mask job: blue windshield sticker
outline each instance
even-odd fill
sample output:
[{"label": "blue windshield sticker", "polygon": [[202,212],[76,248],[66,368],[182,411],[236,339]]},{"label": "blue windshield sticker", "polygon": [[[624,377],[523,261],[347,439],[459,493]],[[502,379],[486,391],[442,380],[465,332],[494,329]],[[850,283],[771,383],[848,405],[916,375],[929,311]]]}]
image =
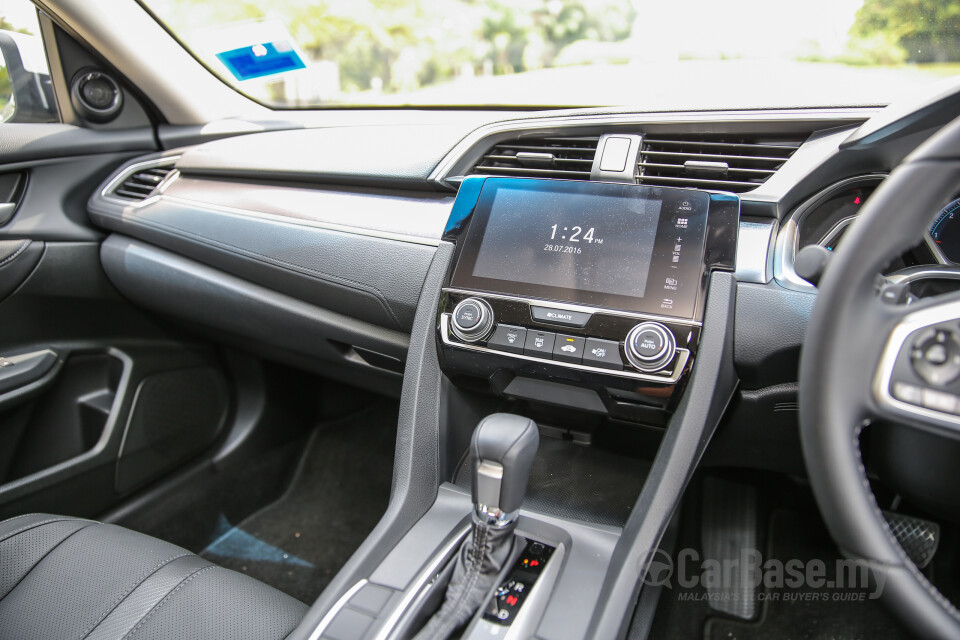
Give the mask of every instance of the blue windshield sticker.
[{"label": "blue windshield sticker", "polygon": [[298,70],[306,68],[306,64],[298,52],[288,41],[275,41],[234,49],[216,54],[217,57],[237,79],[241,81]]}]

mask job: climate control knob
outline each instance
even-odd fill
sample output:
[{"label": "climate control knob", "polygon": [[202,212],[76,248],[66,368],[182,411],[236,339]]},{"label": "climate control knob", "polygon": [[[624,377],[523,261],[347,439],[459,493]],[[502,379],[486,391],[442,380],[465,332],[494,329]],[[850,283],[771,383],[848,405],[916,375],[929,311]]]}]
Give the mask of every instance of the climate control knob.
[{"label": "climate control knob", "polygon": [[467,298],[458,303],[452,312],[452,324],[451,329],[456,336],[465,342],[476,342],[487,336],[494,325],[494,314],[492,309],[486,301],[478,298]]},{"label": "climate control knob", "polygon": [[645,372],[655,372],[662,369],[671,362],[676,352],[676,343],[672,332],[663,325],[655,322],[645,322],[635,326],[628,334],[625,343],[625,352],[629,363],[639,370]]}]

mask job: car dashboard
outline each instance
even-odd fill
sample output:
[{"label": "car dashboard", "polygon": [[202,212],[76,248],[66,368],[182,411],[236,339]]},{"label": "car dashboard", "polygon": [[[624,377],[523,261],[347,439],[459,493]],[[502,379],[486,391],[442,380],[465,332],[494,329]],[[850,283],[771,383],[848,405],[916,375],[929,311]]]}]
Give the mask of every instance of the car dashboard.
[{"label": "car dashboard", "polygon": [[[92,221],[112,234],[101,247],[105,273],[123,294],[147,307],[206,327],[221,337],[304,368],[398,395],[411,341],[437,340],[439,361],[449,381],[462,388],[555,409],[565,407],[640,427],[663,426],[676,408],[694,361],[710,275],[726,270],[737,282],[734,358],[740,388],[711,452],[719,463],[802,470],[795,430],[797,366],[804,328],[817,290],[794,271],[795,254],[810,244],[836,250],[857,213],[890,170],[941,123],[946,103],[936,103],[920,121],[873,108],[684,113],[624,113],[607,110],[492,114],[478,127],[478,113],[444,114],[431,124],[428,112],[391,127],[366,125],[360,113],[343,126],[288,128],[189,144],[128,162],[105,181],[87,204]],[[642,266],[629,256],[602,262],[607,270],[656,279],[657,301],[639,294],[613,295],[576,278],[600,264],[585,258],[615,244],[617,236],[558,213],[567,201],[606,189],[643,192],[650,197],[709,202],[709,215],[685,281],[668,273],[674,249],[686,241],[657,234],[655,267]],[[541,185],[557,199],[552,206],[520,199],[510,215],[524,215],[501,233],[506,243],[487,268],[503,267],[491,278],[474,277],[481,240],[471,221],[484,192],[507,183]],[[931,214],[931,227],[888,273],[949,267],[960,254],[960,225],[953,222],[956,204]],[[443,245],[451,245],[452,262],[441,283],[433,336],[411,335],[432,262]],[[566,285],[533,276],[544,269],[516,252],[532,250],[571,265]],[[672,312],[678,279],[691,295],[682,314]],[[587,320],[571,322],[535,315],[549,312]],[[662,230],[686,217],[674,213],[661,219]],[[509,245],[510,236],[535,235],[531,243]],[[457,321],[480,322],[482,331],[472,334]],[[612,229],[624,219],[606,219]],[[746,438],[758,446],[737,447]]]}]

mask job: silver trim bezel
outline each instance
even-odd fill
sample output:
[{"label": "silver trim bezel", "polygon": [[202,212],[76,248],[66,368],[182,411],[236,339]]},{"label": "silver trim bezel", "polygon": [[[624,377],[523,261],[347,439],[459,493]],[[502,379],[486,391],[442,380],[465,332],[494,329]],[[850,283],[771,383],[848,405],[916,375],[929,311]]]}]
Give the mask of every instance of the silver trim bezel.
[{"label": "silver trim bezel", "polygon": [[471,530],[471,524],[456,530],[436,553],[433,558],[417,575],[404,592],[403,596],[374,636],[374,640],[391,640],[395,638],[398,632],[403,630],[409,619],[418,609],[415,605],[423,600],[429,592],[431,580],[435,579],[443,567],[453,556]]},{"label": "silver trim bezel", "polygon": [[903,269],[886,277],[894,284],[906,284],[927,279],[960,280],[960,269],[953,264],[940,266],[920,265]]},{"label": "silver trim bezel", "polygon": [[690,358],[690,350],[683,348],[676,348],[676,363],[673,370],[669,376],[645,374],[623,370],[608,369],[579,364],[571,363],[507,352],[480,346],[452,341],[449,337],[450,313],[444,312],[440,318],[440,334],[444,345],[460,349],[501,356],[542,364],[547,364],[592,373],[634,379],[663,384],[675,384],[681,376]]},{"label": "silver trim bezel", "polygon": [[179,176],[179,171],[175,169],[157,185],[155,194],[139,201],[135,201],[116,196],[114,192],[117,187],[130,176],[139,171],[146,169],[175,165],[181,156],[171,156],[138,162],[127,166],[104,186],[99,193],[100,198],[115,204],[120,204],[126,207],[140,207],[157,200],[162,194],[163,190]]},{"label": "silver trim bezel", "polygon": [[779,222],[776,218],[764,219],[739,220],[738,229],[737,250],[735,266],[735,276],[738,282],[745,282],[763,284],[769,283],[773,276],[774,252],[774,246],[779,227]]},{"label": "silver trim bezel", "polygon": [[[815,292],[817,288],[797,275],[794,267],[796,255],[798,251],[798,240],[799,224],[808,213],[824,200],[841,190],[860,183],[885,180],[888,174],[884,173],[872,173],[845,179],[832,184],[806,200],[796,207],[777,235],[774,257],[774,278],[780,285],[793,290],[807,292]],[[954,264],[945,258],[931,238],[928,227],[923,233],[923,240],[939,264],[947,266]],[[822,244],[855,221],[859,214],[840,219],[817,244]]]},{"label": "silver trim bezel", "polygon": [[843,218],[832,226],[817,243],[820,246],[826,247],[826,245],[831,243],[837,239],[857,218],[856,214]]},{"label": "silver trim bezel", "polygon": [[496,299],[514,301],[539,306],[545,306],[562,310],[586,313],[592,315],[599,313],[643,320],[651,320],[689,326],[701,327],[703,322],[692,320],[665,316],[598,307],[519,296],[466,290],[457,288],[444,287],[441,293],[451,293],[475,297],[487,297]]},{"label": "silver trim bezel", "polygon": [[960,300],[955,301],[916,311],[907,315],[895,326],[884,348],[876,376],[874,377],[873,390],[874,397],[880,406],[896,414],[913,417],[920,417],[934,425],[960,431],[960,416],[940,412],[906,403],[893,397],[889,390],[893,372],[897,359],[909,336],[929,326],[960,319]]},{"label": "silver trim bezel", "polygon": [[367,579],[361,579],[343,594],[323,617],[320,622],[311,634],[308,640],[318,640],[335,617],[346,605],[353,596],[364,586],[369,583]]},{"label": "silver trim bezel", "polygon": [[782,286],[788,289],[805,292],[815,292],[818,288],[797,275],[794,267],[798,244],[799,224],[810,211],[823,201],[841,190],[857,184],[884,180],[888,174],[880,173],[873,173],[844,179],[834,183],[818,192],[797,206],[783,225],[777,235],[774,252],[774,279]]}]

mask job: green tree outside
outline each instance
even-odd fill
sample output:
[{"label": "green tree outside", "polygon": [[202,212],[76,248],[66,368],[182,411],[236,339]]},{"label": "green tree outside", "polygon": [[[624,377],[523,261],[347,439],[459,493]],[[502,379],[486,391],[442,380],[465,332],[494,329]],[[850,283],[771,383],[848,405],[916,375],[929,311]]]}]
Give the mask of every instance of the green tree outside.
[{"label": "green tree outside", "polygon": [[910,62],[921,63],[943,63],[960,61],[960,0],[867,0],[858,11],[851,33],[855,43],[872,43],[875,49],[892,46],[901,48],[900,57]]}]

